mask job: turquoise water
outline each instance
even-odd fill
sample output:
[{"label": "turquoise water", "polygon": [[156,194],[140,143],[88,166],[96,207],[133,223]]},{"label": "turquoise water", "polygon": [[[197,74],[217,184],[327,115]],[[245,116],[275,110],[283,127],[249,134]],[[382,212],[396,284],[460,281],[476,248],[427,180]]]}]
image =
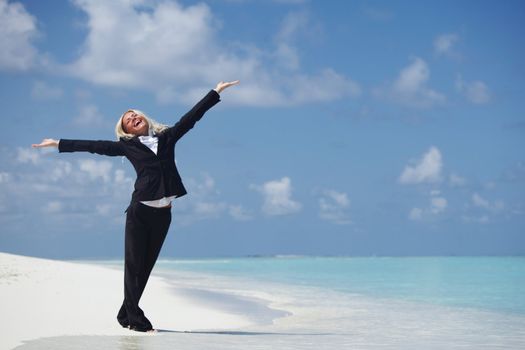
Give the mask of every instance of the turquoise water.
[{"label": "turquoise water", "polygon": [[340,292],[379,298],[391,298],[449,306],[469,307],[484,310],[499,311],[507,313],[525,314],[525,257],[519,257],[333,257],[292,257],[273,257],[271,258],[246,258],[191,260],[160,260],[157,264],[157,268],[252,280],[274,282],[296,285],[326,288]]}]

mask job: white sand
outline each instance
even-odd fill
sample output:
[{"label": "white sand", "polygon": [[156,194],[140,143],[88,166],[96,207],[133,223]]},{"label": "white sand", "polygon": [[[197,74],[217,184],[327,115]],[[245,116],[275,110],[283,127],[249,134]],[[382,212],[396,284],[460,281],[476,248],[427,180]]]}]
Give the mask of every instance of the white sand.
[{"label": "white sand", "polygon": [[[116,315],[123,300],[123,272],[102,267],[84,264],[50,260],[0,253],[0,349],[11,349],[24,341],[42,337],[69,335],[125,335],[152,336],[146,334],[133,332],[123,328],[116,322]],[[233,329],[249,325],[250,321],[241,315],[201,306],[170,287],[159,277],[151,276],[140,304],[155,328],[159,329],[180,331],[200,329]]]}]

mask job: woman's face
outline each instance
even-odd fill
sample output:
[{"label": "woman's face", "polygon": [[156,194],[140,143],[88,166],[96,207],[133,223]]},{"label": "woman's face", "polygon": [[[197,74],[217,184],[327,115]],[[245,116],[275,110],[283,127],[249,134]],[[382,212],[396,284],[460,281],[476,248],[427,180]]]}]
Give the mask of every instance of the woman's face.
[{"label": "woman's face", "polygon": [[122,124],[123,130],[127,133],[135,135],[144,136],[148,135],[149,126],[146,120],[143,116],[132,111],[129,111],[124,114],[124,116],[122,120]]}]

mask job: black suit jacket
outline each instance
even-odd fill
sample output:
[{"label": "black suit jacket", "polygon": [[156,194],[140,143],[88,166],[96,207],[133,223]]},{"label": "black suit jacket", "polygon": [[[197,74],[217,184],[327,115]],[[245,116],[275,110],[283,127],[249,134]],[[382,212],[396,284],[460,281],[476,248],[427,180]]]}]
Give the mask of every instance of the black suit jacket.
[{"label": "black suit jacket", "polygon": [[129,139],[122,138],[118,141],[90,140],[75,140],[61,139],[59,143],[59,152],[73,152],[82,151],[110,156],[125,156],[133,165],[137,174],[134,191],[132,195],[132,202],[154,200],[170,196],[182,196],[187,193],[175,164],[174,146],[178,140],[194,126],[197,121],[201,119],[204,113],[221,100],[216,90],[212,90],[188,112],[173,126],[158,134],[158,149],[156,154],[146,146],[136,137]]}]

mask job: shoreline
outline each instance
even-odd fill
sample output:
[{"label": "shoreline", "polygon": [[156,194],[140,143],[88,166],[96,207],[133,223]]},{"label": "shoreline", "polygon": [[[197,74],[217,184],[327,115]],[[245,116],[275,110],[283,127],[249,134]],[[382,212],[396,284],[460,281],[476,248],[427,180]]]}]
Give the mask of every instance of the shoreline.
[{"label": "shoreline", "polygon": [[[210,347],[225,350],[273,348],[286,350],[358,348],[363,349],[492,349],[496,348],[523,349],[525,342],[525,316],[487,310],[406,300],[402,298],[343,292],[328,283],[323,286],[299,283],[293,278],[283,283],[263,279],[251,273],[223,275],[211,269],[189,270],[162,268],[155,269],[140,305],[159,331],[156,335],[132,332],[118,326],[115,317],[122,293],[122,272],[118,264],[104,262],[80,263],[47,260],[16,256],[0,253],[0,304],[7,317],[27,317],[28,311],[18,304],[31,294],[49,302],[47,306],[37,300],[35,316],[48,328],[46,333],[31,318],[29,323],[19,323],[16,330],[3,317],[1,322],[7,335],[0,340],[0,350],[4,348],[7,341],[27,339],[17,350],[68,349],[123,349],[166,350],[170,349],[197,350]],[[94,290],[103,300],[92,295],[86,299],[81,279],[100,282]],[[53,315],[44,319],[42,315],[55,309],[62,314],[61,318]],[[73,309],[77,299],[82,299],[81,309]],[[61,322],[66,324],[68,333],[59,328]],[[30,300],[29,306],[35,307],[35,300]],[[57,284],[66,289],[57,291]],[[20,333],[15,337],[10,330]],[[78,317],[79,311],[86,317]],[[6,256],[10,263],[5,265]],[[11,297],[5,291],[11,290]],[[366,268],[357,271],[367,272]]]},{"label": "shoreline", "polygon": [[[209,275],[198,273],[192,273],[192,279],[194,283],[188,283],[188,272],[175,271],[161,267],[158,261],[152,272],[151,276],[162,279],[166,285],[175,295],[183,297],[186,302],[196,304],[214,310],[220,310],[229,314],[238,314],[250,320],[249,325],[265,326],[273,324],[276,319],[293,315],[289,310],[285,310],[281,307],[279,297],[258,291],[246,290],[237,286],[232,290],[233,281],[223,276],[213,282],[208,280]],[[121,272],[123,260],[102,261],[90,260],[72,260],[84,264],[98,266]]]},{"label": "shoreline", "polygon": [[[133,332],[123,328],[117,323],[116,316],[123,299],[123,271],[102,264],[45,259],[4,253],[0,252],[0,302],[2,313],[0,324],[3,334],[0,343],[0,349],[11,349],[37,338],[68,336],[152,336],[144,333]],[[277,317],[288,314],[269,307],[270,300],[246,298],[230,293],[203,289],[179,288],[166,277],[153,272],[149,280],[140,304],[155,328],[165,332],[178,332],[212,330],[224,331],[243,328],[262,323],[272,322]]]}]

